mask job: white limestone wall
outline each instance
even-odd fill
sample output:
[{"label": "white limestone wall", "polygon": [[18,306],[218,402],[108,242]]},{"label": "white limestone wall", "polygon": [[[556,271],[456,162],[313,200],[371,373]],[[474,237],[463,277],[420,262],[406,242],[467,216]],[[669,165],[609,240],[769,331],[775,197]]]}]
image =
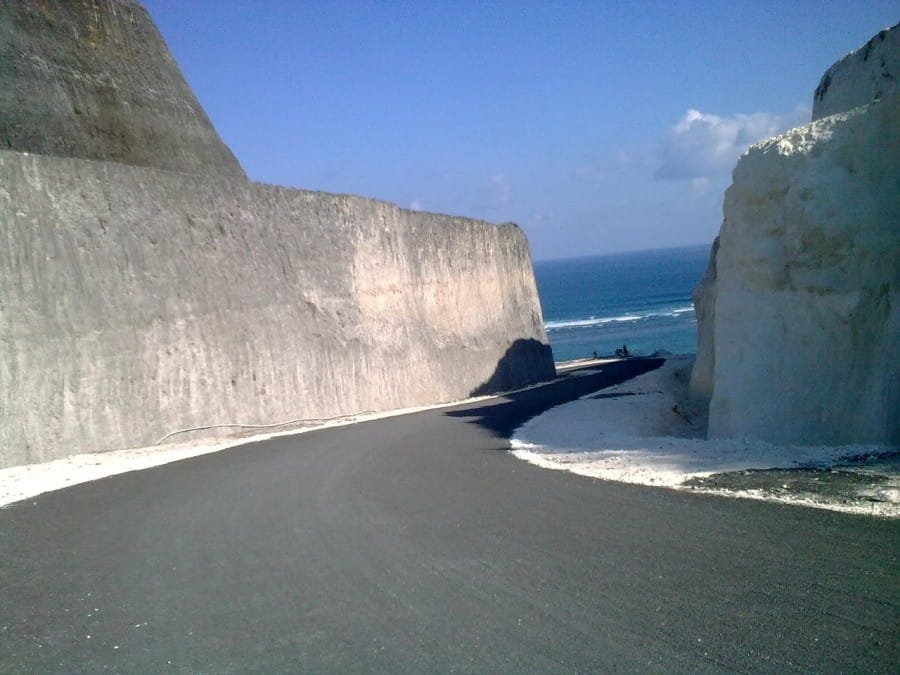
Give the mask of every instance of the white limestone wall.
[{"label": "white limestone wall", "polygon": [[900,23],[891,28],[882,30],[863,46],[847,55],[829,68],[823,76],[814,94],[812,121],[834,114],[848,111],[854,108],[888,96],[897,90],[897,81],[900,76]]},{"label": "white limestone wall", "polygon": [[0,152],[0,467],[40,461],[77,453],[147,445],[175,429],[232,422],[263,424],[443,402],[465,397],[485,383],[515,387],[554,375],[525,236],[516,226],[412,212],[378,201],[99,162]]},{"label": "white limestone wall", "polygon": [[692,300],[697,318],[697,354],[691,371],[690,386],[692,394],[708,401],[712,395],[715,370],[715,344],[714,340],[717,257],[719,246],[718,236],[713,243],[707,268],[703,277],[692,292]]},{"label": "white limestone wall", "polygon": [[710,437],[753,437],[781,443],[830,444],[857,442],[900,443],[900,95],[896,91],[874,103],[819,120],[753,147],[739,161],[725,199],[714,295],[714,370],[709,432]]}]

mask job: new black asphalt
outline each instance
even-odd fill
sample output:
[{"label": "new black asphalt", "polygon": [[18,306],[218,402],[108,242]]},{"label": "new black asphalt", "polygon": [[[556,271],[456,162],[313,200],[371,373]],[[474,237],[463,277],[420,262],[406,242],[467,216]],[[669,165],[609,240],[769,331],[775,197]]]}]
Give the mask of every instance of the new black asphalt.
[{"label": "new black asphalt", "polygon": [[900,668],[900,583],[897,560],[900,525],[895,521],[617,484],[537,468],[509,456],[507,436],[521,422],[551,405],[615,383],[657,363],[634,360],[587,375],[571,374],[547,387],[465,407],[437,410],[266,441],[50,493],[0,509],[0,673],[545,672],[893,672]]}]

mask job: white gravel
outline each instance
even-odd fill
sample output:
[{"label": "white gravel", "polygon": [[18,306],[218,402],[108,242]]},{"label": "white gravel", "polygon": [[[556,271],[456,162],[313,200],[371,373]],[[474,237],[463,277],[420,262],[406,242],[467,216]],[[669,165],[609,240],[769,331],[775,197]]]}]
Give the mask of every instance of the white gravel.
[{"label": "white gravel", "polygon": [[827,469],[859,455],[882,455],[897,451],[896,447],[858,445],[846,446],[780,446],[748,439],[704,440],[706,403],[689,397],[687,386],[693,357],[670,358],[661,368],[624,383],[552,409],[526,423],[516,431],[512,440],[513,455],[546,468],[564,470],[602,479],[653,486],[714,492],[732,496],[780,501],[844,511],[900,518],[900,476],[894,475],[887,484],[869,491],[878,498],[845,501],[821,498],[806,494],[773,494],[756,490],[710,490],[684,485],[685,481],[718,473],[758,469],[814,467]]}]

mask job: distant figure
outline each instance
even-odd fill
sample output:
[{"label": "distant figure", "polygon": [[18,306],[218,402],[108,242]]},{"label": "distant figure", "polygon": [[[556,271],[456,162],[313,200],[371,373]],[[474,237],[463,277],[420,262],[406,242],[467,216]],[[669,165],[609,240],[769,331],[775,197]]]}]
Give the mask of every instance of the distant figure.
[{"label": "distant figure", "polygon": [[623,347],[615,350],[616,357],[626,358],[630,356],[627,346],[623,344]]},{"label": "distant figure", "polygon": [[593,351],[593,357],[594,359],[598,359],[599,358],[597,352],[595,351]]}]

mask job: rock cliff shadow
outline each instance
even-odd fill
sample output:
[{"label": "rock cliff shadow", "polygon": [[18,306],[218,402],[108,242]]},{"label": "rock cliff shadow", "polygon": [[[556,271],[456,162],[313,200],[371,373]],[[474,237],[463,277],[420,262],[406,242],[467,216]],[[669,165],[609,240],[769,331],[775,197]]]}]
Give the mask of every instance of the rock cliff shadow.
[{"label": "rock cliff shadow", "polygon": [[470,396],[480,396],[507,391],[538,383],[552,380],[556,375],[551,346],[534,339],[517,339],[507,350],[498,362],[494,372],[490,378],[470,392]]},{"label": "rock cliff shadow", "polygon": [[500,438],[509,439],[517,428],[530,419],[553,407],[594,393],[660,367],[665,361],[661,358],[632,358],[620,361],[584,367],[566,372],[545,386],[509,393],[481,404],[451,410],[446,413],[450,417],[466,418],[469,422],[486,428]]}]

